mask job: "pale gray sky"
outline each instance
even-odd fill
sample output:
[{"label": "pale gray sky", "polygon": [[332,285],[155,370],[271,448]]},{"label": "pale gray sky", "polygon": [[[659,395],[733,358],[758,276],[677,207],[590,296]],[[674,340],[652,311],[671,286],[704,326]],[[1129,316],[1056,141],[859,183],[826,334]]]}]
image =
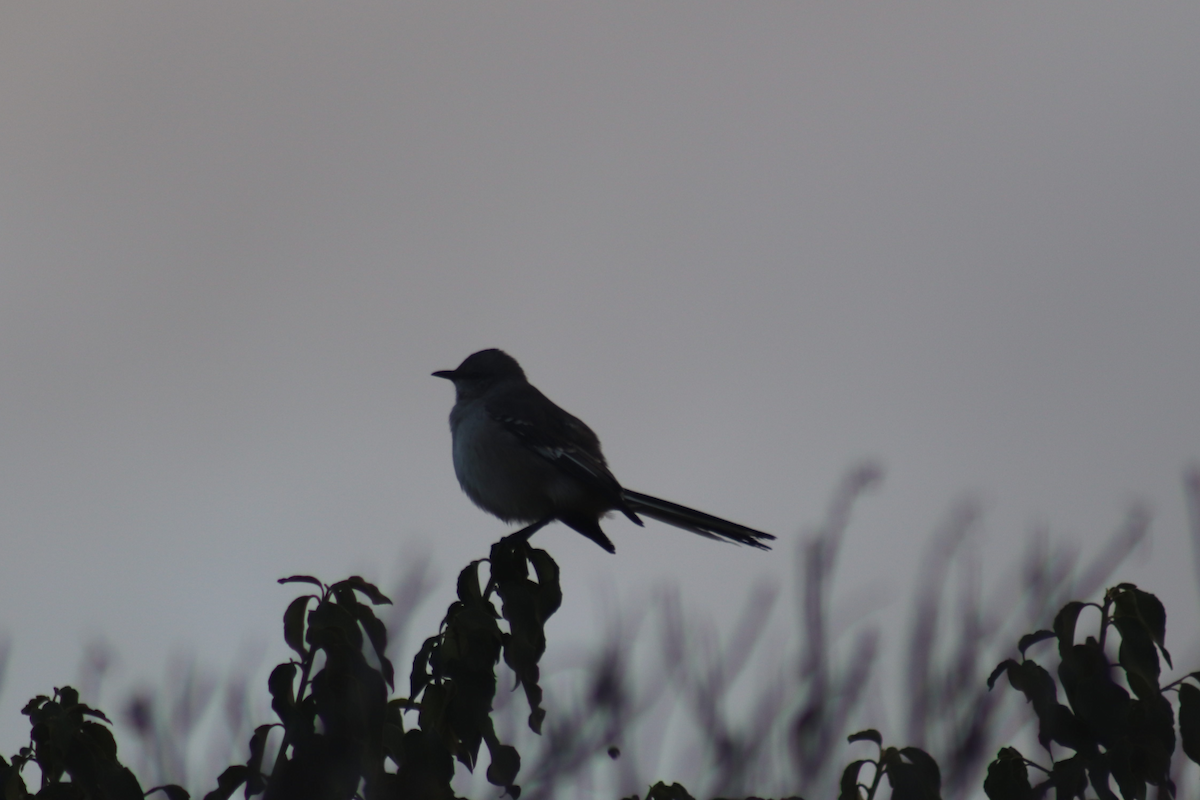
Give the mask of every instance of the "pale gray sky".
[{"label": "pale gray sky", "polygon": [[431,606],[445,608],[455,571],[506,530],[460,495],[448,456],[450,387],[428,375],[488,345],[508,349],[549,396],[593,425],[625,484],[781,534],[773,555],[721,546],[663,526],[608,522],[615,557],[559,526],[537,536],[560,561],[568,594],[556,628],[561,638],[586,630],[604,591],[632,597],[669,575],[696,609],[718,609],[762,576],[788,572],[799,528],[817,521],[840,474],[863,456],[881,459],[889,476],[854,524],[841,578],[845,587],[878,586],[903,601],[920,548],[953,499],[971,491],[985,499],[984,548],[1003,557],[1038,523],[1093,549],[1139,497],[1155,512],[1153,548],[1121,573],[1164,597],[1176,636],[1193,639],[1200,619],[1178,476],[1200,453],[1200,5],[1110,3],[836,3],[472,4],[239,0],[83,3],[42,0],[0,5],[0,511],[6,548],[0,572],[0,624],[15,648],[0,703],[0,752],[12,752],[28,732],[18,710],[31,695],[74,680],[81,643],[104,634],[121,656],[120,680],[156,679],[171,648],[194,646],[223,665],[246,640],[265,639],[268,660],[286,658],[277,621],[290,595],[273,580],[300,571],[335,580],[355,570],[387,582],[406,547],[425,541],[443,578]]}]

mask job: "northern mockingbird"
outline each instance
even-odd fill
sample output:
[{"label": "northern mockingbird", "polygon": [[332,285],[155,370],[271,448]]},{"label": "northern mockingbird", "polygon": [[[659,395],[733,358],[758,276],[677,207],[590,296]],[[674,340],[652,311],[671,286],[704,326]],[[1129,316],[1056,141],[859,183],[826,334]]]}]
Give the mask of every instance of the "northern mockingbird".
[{"label": "northern mockingbird", "polygon": [[450,416],[454,468],[462,489],[477,506],[506,522],[528,523],[522,533],[527,536],[556,519],[587,537],[612,554],[616,549],[598,523],[609,511],[619,511],[641,527],[641,514],[709,538],[736,542],[763,549],[774,536],[676,504],[623,488],[609,471],[597,437],[588,426],[553,403],[529,382],[517,361],[499,349],[488,349],[470,355],[457,369],[434,372],[434,376],[452,381],[457,397]]}]

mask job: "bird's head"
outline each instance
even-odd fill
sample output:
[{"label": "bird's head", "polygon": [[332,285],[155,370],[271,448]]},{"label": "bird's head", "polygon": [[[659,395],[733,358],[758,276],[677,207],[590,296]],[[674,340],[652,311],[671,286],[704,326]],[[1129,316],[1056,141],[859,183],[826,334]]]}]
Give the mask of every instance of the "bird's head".
[{"label": "bird's head", "polygon": [[525,375],[518,362],[506,353],[498,349],[486,349],[470,355],[455,370],[444,370],[433,372],[433,376],[447,379],[454,383],[458,397],[470,397],[480,394],[496,383],[510,379],[525,380]]}]

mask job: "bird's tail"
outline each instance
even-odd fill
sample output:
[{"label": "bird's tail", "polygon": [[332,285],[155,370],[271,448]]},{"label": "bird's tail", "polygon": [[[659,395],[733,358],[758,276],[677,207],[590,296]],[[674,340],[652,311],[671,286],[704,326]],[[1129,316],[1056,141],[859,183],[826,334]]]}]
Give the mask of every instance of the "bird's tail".
[{"label": "bird's tail", "polygon": [[771,548],[763,541],[775,540],[775,536],[680,505],[647,495],[624,489],[623,497],[630,510],[708,538],[735,542],[766,550]]}]

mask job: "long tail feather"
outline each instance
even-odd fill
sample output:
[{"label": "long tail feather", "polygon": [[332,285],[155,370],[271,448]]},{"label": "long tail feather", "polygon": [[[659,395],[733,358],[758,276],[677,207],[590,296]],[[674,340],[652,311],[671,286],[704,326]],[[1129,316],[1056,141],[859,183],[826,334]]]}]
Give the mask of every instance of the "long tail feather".
[{"label": "long tail feather", "polygon": [[763,541],[775,540],[775,536],[677,504],[647,495],[624,489],[623,496],[629,508],[633,511],[708,538],[731,541],[766,550],[771,548]]}]

